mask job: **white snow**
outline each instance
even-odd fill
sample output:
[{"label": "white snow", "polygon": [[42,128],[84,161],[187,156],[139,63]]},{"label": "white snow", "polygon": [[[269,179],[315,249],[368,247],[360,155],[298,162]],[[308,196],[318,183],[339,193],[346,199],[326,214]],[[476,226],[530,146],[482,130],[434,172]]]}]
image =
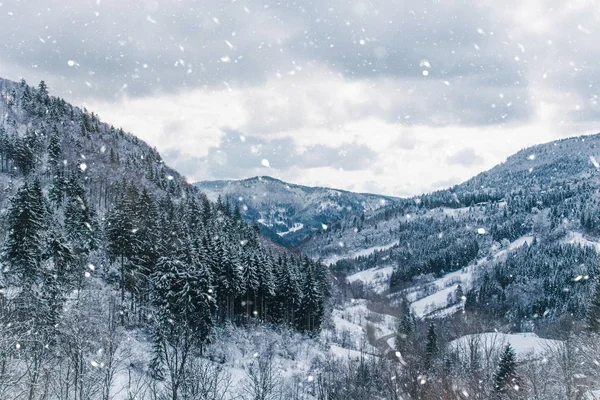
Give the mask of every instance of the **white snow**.
[{"label": "white snow", "polygon": [[361,358],[362,355],[360,351],[356,350],[348,349],[341,347],[337,345],[331,344],[330,349],[332,354],[337,358],[352,359],[356,360]]},{"label": "white snow", "polygon": [[301,223],[294,223],[294,225],[286,231],[284,232],[278,232],[277,234],[281,237],[282,237],[290,233],[295,232],[299,230],[303,229],[304,225]]},{"label": "white snow", "polygon": [[456,291],[458,284],[456,284],[416,301],[411,304],[411,309],[417,318],[421,318],[440,309],[447,307],[447,301],[448,295],[453,293]]},{"label": "white snow", "polygon": [[563,239],[564,243],[574,244],[578,244],[584,246],[588,246],[593,247],[596,251],[600,252],[600,243],[592,238],[586,236],[579,232],[569,232],[565,238]]},{"label": "white snow", "polygon": [[390,248],[399,244],[399,241],[395,241],[389,244],[380,246],[375,246],[360,250],[344,254],[337,254],[329,257],[321,261],[325,264],[330,265],[334,264],[338,261],[344,259],[353,259],[362,256],[367,256],[374,253],[376,251],[381,251],[386,250]]},{"label": "white snow", "polygon": [[[462,287],[464,293],[471,288],[475,272],[489,263],[487,258],[481,258],[473,265],[468,266],[457,271],[447,274],[442,277],[427,284],[411,288],[406,291],[406,298],[412,303],[411,308],[417,317],[421,318],[426,316],[441,317],[449,315],[462,309],[462,304],[460,303],[448,307],[448,295],[455,292],[459,283]],[[529,244],[533,241],[533,236],[526,235],[520,238],[511,243],[508,247],[493,254],[493,258],[496,259],[505,255],[509,252],[519,248],[526,243]]]},{"label": "white snow", "polygon": [[529,332],[525,333],[508,334],[495,332],[490,332],[471,335],[467,335],[453,341],[448,345],[452,348],[461,350],[468,348],[470,343],[477,343],[481,350],[492,348],[502,350],[508,343],[514,349],[518,359],[522,360],[540,357],[547,351],[560,345],[562,341],[541,338],[534,333]]},{"label": "white snow", "polygon": [[393,272],[394,268],[392,265],[387,267],[381,268],[377,267],[362,271],[348,276],[346,280],[350,283],[352,283],[360,280],[366,285],[371,287],[376,293],[381,293],[387,289],[389,283],[389,279]]}]

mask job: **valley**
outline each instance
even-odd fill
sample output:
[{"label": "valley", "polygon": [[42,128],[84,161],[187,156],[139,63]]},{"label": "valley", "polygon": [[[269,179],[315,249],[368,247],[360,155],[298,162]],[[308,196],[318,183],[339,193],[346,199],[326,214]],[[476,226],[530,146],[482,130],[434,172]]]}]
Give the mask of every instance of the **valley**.
[{"label": "valley", "polygon": [[[165,164],[158,152],[136,137],[101,121],[97,115],[49,95],[46,86],[2,80],[0,143],[0,232],[3,238],[0,277],[0,359],[8,368],[0,374],[0,397],[32,393],[31,399],[50,398],[61,391],[66,399],[257,399],[327,400],[333,398],[404,400],[446,398],[492,398],[499,369],[510,367],[519,378],[518,391],[542,399],[560,398],[567,392],[590,399],[598,389],[600,351],[596,339],[600,331],[600,254],[600,178],[595,162],[600,135],[568,139],[524,149],[496,167],[452,188],[409,198],[400,198],[296,185],[265,176],[236,181],[188,183],[184,176]],[[552,383],[540,388],[538,384],[544,375],[554,376]]]}]

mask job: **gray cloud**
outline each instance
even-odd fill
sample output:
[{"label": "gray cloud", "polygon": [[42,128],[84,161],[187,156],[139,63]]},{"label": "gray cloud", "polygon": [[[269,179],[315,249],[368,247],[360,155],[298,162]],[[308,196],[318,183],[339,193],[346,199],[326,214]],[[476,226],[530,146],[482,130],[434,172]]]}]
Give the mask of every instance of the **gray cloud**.
[{"label": "gray cloud", "polygon": [[[366,146],[353,143],[348,143],[335,147],[320,145],[310,146],[303,150],[299,150],[293,139],[287,137],[270,139],[245,135],[240,132],[230,129],[223,129],[224,135],[219,145],[215,147],[210,147],[206,156],[202,157],[187,156],[175,149],[168,150],[164,155],[165,160],[179,170],[185,175],[193,179],[199,179],[200,171],[214,179],[228,179],[261,174],[273,174],[272,169],[278,172],[288,170],[292,168],[321,168],[326,167],[351,171],[367,168],[377,157],[377,153]],[[269,167],[263,166],[263,160],[268,160]]]},{"label": "gray cloud", "polygon": [[[292,73],[309,76],[322,66],[351,80],[370,79],[376,85],[386,85],[389,78],[403,96],[398,97],[382,89],[392,103],[386,111],[360,104],[355,115],[375,115],[391,121],[410,116],[406,123],[461,124],[471,125],[494,124],[525,120],[531,116],[526,66],[513,61],[516,45],[507,33],[507,22],[498,17],[495,8],[455,2],[429,0],[418,2],[377,0],[352,3],[340,0],[286,2],[250,0],[240,2],[123,0],[84,2],[77,0],[49,0],[45,1],[9,1],[0,8],[0,24],[8,34],[3,47],[2,67],[34,80],[45,79],[58,91],[78,99],[93,97],[145,96],[196,88],[226,89],[261,85],[271,78]],[[496,101],[500,92],[505,95],[504,101]],[[452,85],[443,89],[443,81]],[[77,64],[68,66],[69,59]],[[305,116],[299,112],[299,122]]]},{"label": "gray cloud", "polygon": [[[332,183],[339,182],[340,170],[348,171],[357,187],[373,185],[366,180],[394,176],[402,163],[426,159],[431,148],[446,168],[429,172],[427,185],[440,185],[468,175],[507,155],[494,149],[502,143],[505,153],[517,146],[501,137],[508,131],[522,145],[591,129],[600,119],[600,86],[597,12],[594,2],[545,2],[543,7],[520,0],[448,1],[330,0],[314,1],[246,0],[240,1],[176,0],[0,0],[0,25],[4,34],[0,50],[0,75],[14,80],[25,77],[32,84],[44,78],[53,92],[71,101],[104,104],[102,117],[135,127],[134,133],[152,141],[162,151],[168,148],[165,158],[192,178],[236,178],[268,172],[260,163],[267,158],[273,170],[290,172],[288,176],[316,180],[319,168],[328,168]],[[391,190],[405,193],[422,189],[422,173],[409,178],[403,170],[403,178],[414,182]],[[449,156],[434,143],[467,143],[471,146]],[[474,144],[473,136],[493,131],[496,141]],[[470,141],[454,141],[452,134],[459,132]],[[219,140],[222,126],[234,126]]]},{"label": "gray cloud", "polygon": [[482,157],[476,153],[474,149],[470,148],[465,148],[449,156],[448,156],[446,160],[448,164],[455,165],[460,165],[466,167],[470,167],[483,164],[484,161]]}]

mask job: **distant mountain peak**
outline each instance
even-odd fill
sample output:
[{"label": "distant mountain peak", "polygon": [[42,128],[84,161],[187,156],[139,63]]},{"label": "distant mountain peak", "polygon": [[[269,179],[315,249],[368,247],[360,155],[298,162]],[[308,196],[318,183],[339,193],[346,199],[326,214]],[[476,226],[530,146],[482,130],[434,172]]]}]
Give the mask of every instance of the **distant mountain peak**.
[{"label": "distant mountain peak", "polygon": [[286,182],[270,176],[263,175],[239,180],[205,181],[194,184],[211,199],[226,197],[240,206],[247,221],[258,225],[262,232],[278,243],[288,246],[295,245],[327,226],[349,217],[368,211],[373,211],[397,200],[396,198],[373,194],[355,193],[339,189],[306,186]]}]

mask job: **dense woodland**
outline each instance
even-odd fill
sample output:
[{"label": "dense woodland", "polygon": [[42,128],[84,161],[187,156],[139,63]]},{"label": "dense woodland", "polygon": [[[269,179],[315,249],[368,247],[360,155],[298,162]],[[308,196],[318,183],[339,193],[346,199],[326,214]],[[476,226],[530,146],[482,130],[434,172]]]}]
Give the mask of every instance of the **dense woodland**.
[{"label": "dense woodland", "polygon": [[[116,349],[113,342],[103,346],[93,339],[94,334],[107,341],[120,330],[142,332],[154,345],[150,362],[142,370],[163,384],[164,395],[174,399],[183,393],[182,382],[190,367],[191,354],[202,353],[204,346],[213,339],[215,328],[227,324],[249,325],[259,322],[292,327],[304,332],[319,332],[330,290],[328,273],[322,265],[272,246],[263,245],[256,231],[242,221],[239,209],[221,201],[214,204],[163,163],[158,153],[131,135],[99,121],[98,116],[67,104],[64,100],[50,96],[43,81],[35,89],[22,81],[18,84],[0,80],[0,154],[2,265],[0,277],[0,399],[22,389],[17,398],[55,398],[74,399],[109,398],[113,372],[107,367],[101,384],[93,386],[88,380],[97,375],[93,363],[110,363]],[[98,348],[113,351],[90,364],[89,359]],[[87,393],[95,389],[103,393]]]}]

